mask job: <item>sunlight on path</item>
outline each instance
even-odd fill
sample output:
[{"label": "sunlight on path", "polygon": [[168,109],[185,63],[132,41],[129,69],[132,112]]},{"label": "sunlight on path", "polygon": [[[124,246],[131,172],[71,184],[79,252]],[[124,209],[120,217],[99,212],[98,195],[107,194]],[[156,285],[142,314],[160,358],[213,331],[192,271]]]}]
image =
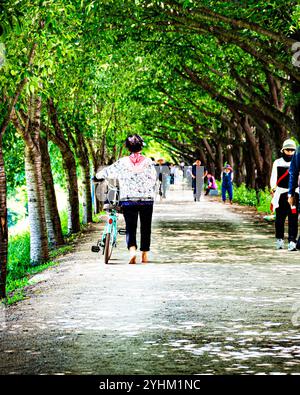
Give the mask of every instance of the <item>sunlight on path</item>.
[{"label": "sunlight on path", "polygon": [[171,192],[168,200],[155,205],[152,254],[152,261],[148,264],[128,265],[124,238],[120,236],[120,244],[114,254],[111,265],[104,265],[100,256],[90,251],[91,246],[100,234],[102,225],[94,224],[90,233],[84,235],[75,252],[62,257],[60,266],[46,271],[32,278],[36,284],[29,293],[28,299],[2,312],[6,317],[6,326],[0,335],[0,368],[3,373],[126,374],[171,373],[176,374],[199,373],[300,373],[299,297],[300,263],[300,252],[275,251],[272,226],[258,223],[251,217],[234,208],[206,198],[197,203],[193,203],[191,191],[186,190],[180,200],[178,191]]}]

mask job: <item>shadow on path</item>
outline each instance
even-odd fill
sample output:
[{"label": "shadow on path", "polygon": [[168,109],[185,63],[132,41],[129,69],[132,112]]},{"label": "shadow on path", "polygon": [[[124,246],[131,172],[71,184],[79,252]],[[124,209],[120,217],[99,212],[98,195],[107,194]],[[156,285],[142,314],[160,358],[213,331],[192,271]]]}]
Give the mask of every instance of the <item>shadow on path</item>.
[{"label": "shadow on path", "polygon": [[90,252],[90,248],[100,233],[100,225],[93,224],[90,233],[85,235],[75,251],[60,259],[62,264],[34,277],[35,284],[27,299],[5,310],[6,321],[0,336],[0,368],[2,373],[43,374],[163,374],[230,373],[300,373],[299,296],[300,252],[274,251],[274,241],[271,227],[255,223],[252,218],[217,202],[205,201],[198,203],[167,201],[156,205],[154,218],[152,263],[146,264],[128,265],[124,238],[114,254],[112,265],[103,265],[100,256]]}]

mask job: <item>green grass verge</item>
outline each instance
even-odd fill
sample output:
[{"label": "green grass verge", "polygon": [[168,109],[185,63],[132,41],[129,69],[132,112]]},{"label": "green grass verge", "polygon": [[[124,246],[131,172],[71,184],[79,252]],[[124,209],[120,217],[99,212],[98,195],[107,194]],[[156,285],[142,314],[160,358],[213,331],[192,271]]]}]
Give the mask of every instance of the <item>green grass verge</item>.
[{"label": "green grass verge", "polygon": [[[234,185],[233,202],[237,203],[241,205],[251,206],[256,208],[258,212],[270,214],[271,213],[270,206],[271,201],[272,197],[271,196],[270,191],[267,187],[264,191],[259,191],[259,198],[260,202],[258,204],[256,193],[254,189],[247,188],[245,184],[242,184],[239,186]],[[221,182],[217,181],[218,188],[221,195]]]},{"label": "green grass verge", "polygon": [[[68,225],[67,211],[60,212],[63,233],[67,244],[57,249],[50,250],[50,254],[49,261],[43,264],[36,266],[32,266],[30,260],[30,234],[29,230],[13,236],[9,236],[8,249],[7,280],[6,285],[7,298],[4,302],[7,304],[11,304],[23,299],[25,298],[24,288],[30,284],[29,280],[31,276],[43,271],[48,268],[57,264],[54,259],[71,251],[74,247],[70,244],[82,233],[67,236],[68,228],[67,223]],[[82,231],[87,227],[82,225]]]}]

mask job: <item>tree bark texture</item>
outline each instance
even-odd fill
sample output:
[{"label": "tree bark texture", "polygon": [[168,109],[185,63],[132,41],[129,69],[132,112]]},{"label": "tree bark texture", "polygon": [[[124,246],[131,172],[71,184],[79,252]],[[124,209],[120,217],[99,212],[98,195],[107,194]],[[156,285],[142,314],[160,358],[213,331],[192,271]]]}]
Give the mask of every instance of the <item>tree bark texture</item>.
[{"label": "tree bark texture", "polygon": [[6,294],[6,280],[7,264],[8,242],[8,236],[7,213],[6,187],[6,176],[4,166],[3,154],[2,149],[2,137],[0,134],[0,299],[5,298]]},{"label": "tree bark texture", "polygon": [[62,231],[60,218],[57,206],[57,202],[54,184],[53,177],[51,169],[51,163],[49,154],[48,149],[47,139],[40,137],[40,143],[42,158],[42,170],[44,189],[45,197],[45,201],[46,217],[48,234],[49,242],[56,247],[64,245],[64,240]]}]

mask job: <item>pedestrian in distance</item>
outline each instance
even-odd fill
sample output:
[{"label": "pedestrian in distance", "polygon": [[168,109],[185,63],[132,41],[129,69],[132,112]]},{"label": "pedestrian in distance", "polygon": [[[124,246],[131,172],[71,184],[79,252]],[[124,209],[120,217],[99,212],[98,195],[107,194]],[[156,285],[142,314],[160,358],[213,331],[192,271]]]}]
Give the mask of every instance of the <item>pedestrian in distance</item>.
[{"label": "pedestrian in distance", "polygon": [[192,167],[191,165],[187,165],[185,170],[185,174],[183,174],[183,178],[186,178],[186,181],[189,188],[193,188],[193,182],[192,171]]},{"label": "pedestrian in distance", "polygon": [[169,188],[170,184],[170,168],[168,163],[162,158],[159,158],[157,162],[156,168],[159,185],[159,190],[160,200],[166,199],[167,197],[167,192]]},{"label": "pedestrian in distance", "polygon": [[226,202],[227,194],[228,192],[230,204],[232,204],[233,196],[233,171],[232,167],[228,164],[227,163],[223,169],[223,170],[221,178],[222,184],[222,200],[225,204]]},{"label": "pedestrian in distance", "polygon": [[175,183],[175,179],[176,169],[177,171],[175,164],[171,163],[170,166],[170,185],[174,185]]},{"label": "pedestrian in distance", "polygon": [[192,184],[194,200],[195,202],[199,202],[201,197],[201,194],[204,183],[204,179],[207,174],[207,170],[203,167],[200,159],[197,159],[194,163],[192,167]]},{"label": "pedestrian in distance", "polygon": [[142,257],[141,261],[144,263],[148,262],[148,253],[150,250],[153,207],[155,192],[155,187],[157,176],[152,160],[142,155],[141,152],[144,146],[144,141],[139,135],[135,134],[127,137],[125,145],[129,151],[129,155],[120,159],[110,166],[105,168],[96,174],[96,179],[100,180],[107,179],[118,179],[120,187],[120,201],[126,225],[126,236],[127,246],[130,253],[130,258],[129,263],[134,265],[137,261],[137,229],[138,217],[140,220],[140,233],[141,237],[140,244],[140,249],[142,253]]}]

